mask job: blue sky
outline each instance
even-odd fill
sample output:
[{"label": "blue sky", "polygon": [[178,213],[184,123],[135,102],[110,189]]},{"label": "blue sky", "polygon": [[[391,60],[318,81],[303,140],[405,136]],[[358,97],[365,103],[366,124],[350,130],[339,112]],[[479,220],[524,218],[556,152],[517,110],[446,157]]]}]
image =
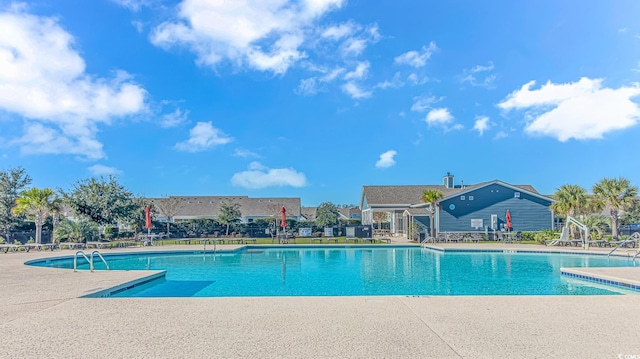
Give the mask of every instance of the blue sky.
[{"label": "blue sky", "polygon": [[323,202],[358,203],[362,185],[440,184],[448,171],[467,184],[497,179],[514,184],[530,184],[543,193],[550,193],[563,184],[579,184],[589,189],[602,177],[623,176],[640,185],[640,167],[637,160],[640,112],[640,1],[607,2],[561,1],[496,1],[230,0],[226,1],[200,0],[43,0],[11,2],[0,0],[0,169],[25,166],[37,187],[69,188],[75,181],[96,175],[115,174],[134,193],[145,196],[176,195],[233,195],[301,197],[304,206]]}]

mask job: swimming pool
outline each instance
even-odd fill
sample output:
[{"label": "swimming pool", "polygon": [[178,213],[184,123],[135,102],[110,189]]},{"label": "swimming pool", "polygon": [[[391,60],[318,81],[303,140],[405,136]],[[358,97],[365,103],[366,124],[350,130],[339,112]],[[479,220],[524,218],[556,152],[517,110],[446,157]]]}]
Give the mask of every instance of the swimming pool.
[{"label": "swimming pool", "polygon": [[[638,264],[623,258],[590,255],[495,252],[442,252],[412,247],[392,247],[384,246],[362,247],[258,247],[254,246],[235,251],[211,253],[194,252],[148,253],[105,255],[112,270],[166,270],[166,276],[112,295],[118,297],[229,297],[252,296],[323,296],[408,295],[414,296],[435,295],[589,295],[620,293],[617,289],[565,277],[560,274],[560,267],[604,267],[637,266]],[[60,268],[73,268],[73,261],[70,257],[33,261],[27,264]],[[96,269],[104,269],[103,263],[96,263]],[[78,268],[89,269],[86,261]]]}]

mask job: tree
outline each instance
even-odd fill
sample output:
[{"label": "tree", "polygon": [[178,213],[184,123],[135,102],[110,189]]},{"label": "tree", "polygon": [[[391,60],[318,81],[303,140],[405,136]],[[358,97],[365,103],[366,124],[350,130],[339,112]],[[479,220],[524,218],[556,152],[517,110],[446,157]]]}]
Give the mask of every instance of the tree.
[{"label": "tree", "polygon": [[617,178],[605,178],[594,185],[593,192],[597,200],[601,202],[609,210],[611,221],[612,236],[614,239],[618,237],[618,215],[621,209],[623,209],[630,205],[638,192],[638,188],[631,185],[630,181],[622,177]]},{"label": "tree", "polygon": [[381,226],[383,221],[385,221],[388,219],[388,215],[387,212],[374,212],[373,215],[373,220],[377,222],[378,226],[377,228],[378,230],[382,229]]},{"label": "tree", "polygon": [[322,202],[318,207],[316,211],[316,217],[315,221],[317,226],[321,228],[328,227],[338,224],[338,218],[339,216],[337,207],[333,203],[329,202]]},{"label": "tree", "polygon": [[9,240],[9,231],[19,219],[14,216],[12,212],[20,193],[30,185],[32,181],[31,177],[27,174],[25,169],[21,167],[17,167],[15,168],[11,168],[5,171],[0,171],[0,233],[4,233],[7,240]]},{"label": "tree", "polygon": [[229,228],[231,224],[240,221],[241,213],[240,208],[240,204],[233,202],[222,202],[220,209],[220,213],[218,217],[218,221],[226,226],[226,235],[230,234],[229,233]]},{"label": "tree", "polygon": [[36,243],[42,243],[42,226],[48,216],[50,216],[59,209],[59,199],[53,190],[49,188],[39,189],[34,187],[26,191],[24,191],[16,201],[16,205],[12,211],[15,216],[26,215],[35,222],[36,228]]},{"label": "tree", "polygon": [[631,203],[625,210],[620,219],[620,224],[627,225],[638,223],[640,223],[640,200],[634,199]]},{"label": "tree", "polygon": [[[555,201],[551,207],[555,213],[562,215],[574,217],[578,214],[586,210],[588,201],[587,200],[587,193],[585,189],[578,185],[563,185],[552,195]],[[575,237],[575,226],[570,227],[572,237]]]},{"label": "tree", "polygon": [[83,216],[101,225],[115,224],[119,221],[124,222],[131,219],[139,208],[133,200],[133,194],[117,182],[117,178],[113,176],[108,177],[92,178],[79,181],[74,185],[70,193],[63,193],[65,204],[78,215]]},{"label": "tree", "polygon": [[590,215],[582,219],[582,223],[589,228],[590,232],[590,237],[594,239],[601,239],[604,235],[606,231],[607,227],[609,227],[611,222],[609,218],[605,216],[595,215]]},{"label": "tree", "polygon": [[428,189],[423,192],[421,199],[423,203],[428,203],[430,208],[428,208],[430,219],[430,226],[431,236],[434,237],[436,236],[435,225],[435,215],[436,211],[439,207],[439,202],[444,197],[442,192],[434,189]]},{"label": "tree", "polygon": [[159,212],[160,215],[166,218],[167,232],[167,236],[171,235],[170,234],[170,224],[174,218],[180,211],[183,207],[183,202],[180,198],[176,197],[172,197],[165,194],[160,200],[154,201],[154,203]]},{"label": "tree", "polygon": [[58,243],[61,241],[75,242],[77,243],[89,241],[98,237],[98,226],[93,222],[85,220],[75,221],[65,220],[60,222],[54,231],[54,240]]}]

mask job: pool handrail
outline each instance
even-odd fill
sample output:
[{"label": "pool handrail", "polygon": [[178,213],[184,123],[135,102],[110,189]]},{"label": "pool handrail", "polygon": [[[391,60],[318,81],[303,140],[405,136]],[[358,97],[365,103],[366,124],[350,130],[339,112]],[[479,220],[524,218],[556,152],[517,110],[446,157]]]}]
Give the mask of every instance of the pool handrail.
[{"label": "pool handrail", "polygon": [[[626,239],[618,243],[618,245],[609,252],[608,255],[609,256],[622,246],[627,246],[625,245],[629,242],[636,241],[640,240],[640,232],[635,232],[632,234]],[[633,258],[637,257],[637,255]]]},{"label": "pool handrail", "polygon": [[106,270],[108,270],[110,269],[108,264],[104,257],[102,255],[98,250],[94,250],[91,254],[90,256],[91,264],[91,271],[93,271],[93,259],[94,255],[97,255],[102,261],[105,265],[106,266]]}]

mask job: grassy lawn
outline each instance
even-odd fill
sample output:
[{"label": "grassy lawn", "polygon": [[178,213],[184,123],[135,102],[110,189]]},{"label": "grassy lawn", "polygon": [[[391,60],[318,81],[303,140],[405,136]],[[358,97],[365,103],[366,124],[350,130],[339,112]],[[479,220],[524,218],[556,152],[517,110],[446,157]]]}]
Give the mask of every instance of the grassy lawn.
[{"label": "grassy lawn", "polygon": [[[176,240],[174,239],[158,240],[154,241],[154,244],[159,246],[168,245],[185,245],[189,244],[202,246],[202,242],[203,238],[189,238],[190,243],[181,239]],[[277,240],[273,242],[271,238],[256,238],[256,245],[265,245],[278,244]],[[301,238],[299,237],[295,239],[295,242],[292,240],[290,244],[312,244],[311,238],[307,237]],[[340,237],[333,237],[338,239],[338,244],[346,244],[346,236]],[[323,238],[322,244],[327,244],[326,238]],[[319,244],[321,243],[316,241],[312,243],[315,244]],[[332,240],[330,244],[336,243]],[[208,245],[212,244],[211,242],[207,242]],[[230,239],[239,239],[237,238],[227,238]],[[249,244],[254,245],[251,241]],[[349,242],[349,244],[353,244],[353,242]],[[376,242],[372,244],[380,244]]]}]

